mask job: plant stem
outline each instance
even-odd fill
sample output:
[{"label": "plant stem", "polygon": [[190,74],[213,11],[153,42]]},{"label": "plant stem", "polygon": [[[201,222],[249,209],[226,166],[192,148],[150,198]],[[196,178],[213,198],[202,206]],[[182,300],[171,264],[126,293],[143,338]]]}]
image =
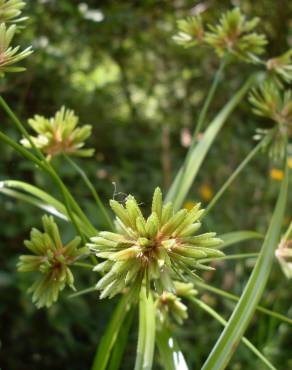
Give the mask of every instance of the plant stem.
[{"label": "plant stem", "polygon": [[[202,282],[196,281],[196,287],[198,287],[206,290],[218,295],[235,302],[238,302],[240,298],[235,295],[225,291],[218,288],[216,288],[208,284]],[[292,319],[286,317],[286,316],[263,307],[257,304],[256,309],[256,310],[286,323],[292,325]]]},{"label": "plant stem", "polygon": [[[202,301],[193,297],[189,299],[190,301],[194,303],[206,312],[225,327],[227,325],[227,321],[213,309],[208,305]],[[266,364],[269,369],[276,370],[276,369],[269,361],[247,338],[243,337],[242,342],[255,354],[262,362]]]},{"label": "plant stem", "polygon": [[237,254],[224,256],[220,257],[200,259],[199,261],[200,263],[204,263],[216,261],[240,259],[249,258],[253,258],[258,257],[259,253],[244,253],[240,254]]},{"label": "plant stem", "polygon": [[63,156],[67,161],[75,170],[81,177],[86,185],[90,191],[99,209],[100,209],[103,216],[110,229],[110,230],[114,230],[114,226],[112,221],[100,198],[93,185],[84,171],[70,158],[65,154]]},{"label": "plant stem", "polygon": [[194,140],[194,143],[197,139],[197,137],[201,130],[205,122],[206,116],[210,105],[214,97],[215,93],[217,89],[223,72],[226,65],[226,57],[223,57],[220,62],[219,68],[218,68],[216,72],[211,86],[207,96],[204,103],[202,110],[200,112],[197,125],[193,136]]},{"label": "plant stem", "polygon": [[262,147],[264,143],[265,138],[260,141],[241,163],[227,180],[222,186],[208,205],[203,215],[204,216],[206,216],[215,205],[222,196],[227,189],[233,182],[245,167],[251,160],[259,151]]},{"label": "plant stem", "polygon": [[146,296],[146,290],[143,286],[140,293],[139,314],[139,328],[138,339],[137,352],[135,366],[135,370],[151,370],[153,361],[155,341],[155,319],[156,319],[154,302],[151,293]]},{"label": "plant stem", "polygon": [[226,368],[238,344],[249,324],[252,318],[257,305],[264,291],[272,266],[274,259],[274,252],[279,240],[287,200],[289,177],[289,173],[286,153],[285,158],[285,174],[281,186],[277,202],[259,257],[243,292],[229,320],[227,325],[220,336],[203,366],[202,370],[222,370]]}]

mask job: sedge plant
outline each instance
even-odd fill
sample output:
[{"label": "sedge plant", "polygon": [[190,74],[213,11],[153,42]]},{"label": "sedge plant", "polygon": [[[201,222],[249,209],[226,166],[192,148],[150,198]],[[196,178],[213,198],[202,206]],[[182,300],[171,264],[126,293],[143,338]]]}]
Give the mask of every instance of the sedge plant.
[{"label": "sedge plant", "polygon": [[[68,288],[75,290],[71,298],[84,294],[93,294],[99,299],[111,299],[117,295],[119,300],[97,349],[91,370],[120,369],[128,335],[135,313],[140,317],[137,332],[137,353],[134,368],[138,370],[156,368],[154,353],[158,350],[161,366],[167,369],[188,369],[188,356],[182,353],[176,334],[177,326],[183,329],[186,319],[195,316],[195,310],[201,309],[225,327],[205,362],[197,365],[197,369],[219,370],[227,368],[240,341],[268,368],[275,369],[274,364],[243,335],[257,310],[291,326],[292,320],[284,314],[259,306],[274,260],[278,260],[287,278],[292,278],[291,225],[282,236],[282,225],[288,194],[288,175],[287,156],[292,130],[292,94],[287,86],[292,80],[291,50],[266,62],[263,58],[267,41],[266,36],[256,31],[259,18],[248,19],[238,7],[224,13],[217,22],[205,25],[203,17],[189,17],[178,21],[178,30],[173,39],[179,46],[189,48],[206,47],[217,56],[219,66],[198,118],[190,148],[169,189],[163,195],[160,187],[154,188],[150,213],[146,212],[134,195],[127,195],[123,201],[101,199],[87,175],[74,160],[73,156],[90,157],[94,150],[87,147],[86,141],[91,133],[91,126],[80,124],[77,114],[62,106],[52,118],[45,117],[39,112],[25,124],[18,118],[3,97],[0,97],[0,106],[19,131],[20,138],[16,141],[1,130],[0,140],[25,159],[34,163],[38,170],[50,177],[61,195],[57,200],[46,190],[21,181],[5,180],[0,183],[0,193],[36,206],[45,211],[41,226],[33,227],[24,245],[28,251],[20,256],[17,266],[19,273],[34,274],[34,284],[28,289],[37,308],[51,307]],[[225,235],[216,235],[216,230],[205,230],[204,217],[216,207],[218,201],[250,161],[260,153],[282,165],[284,174],[277,201],[265,235],[252,231],[231,231]],[[214,141],[232,112],[248,94],[252,112],[272,122],[273,126],[255,133],[259,142],[223,184],[204,210],[198,202],[190,209],[183,208],[183,204]],[[25,5],[23,1],[3,0],[0,4],[0,75],[24,71],[18,63],[32,53],[31,47],[20,51],[14,40],[18,30],[19,17]],[[202,280],[202,271],[214,270],[214,261],[230,259],[239,260],[245,258],[255,258],[255,266],[239,298]],[[66,160],[80,176],[90,191],[106,227],[99,231],[55,168],[54,161],[57,156],[62,160]],[[226,66],[232,63],[251,63],[256,71],[245,82],[211,121],[207,120],[209,108],[222,81],[222,73],[228,73]],[[202,299],[204,289],[236,302],[230,318],[226,320]],[[96,285],[79,291],[72,267],[83,268],[96,279]],[[228,247],[250,239],[262,241],[262,247],[253,253],[228,253]],[[62,219],[73,225],[75,234],[71,240],[66,240],[56,218]]]}]

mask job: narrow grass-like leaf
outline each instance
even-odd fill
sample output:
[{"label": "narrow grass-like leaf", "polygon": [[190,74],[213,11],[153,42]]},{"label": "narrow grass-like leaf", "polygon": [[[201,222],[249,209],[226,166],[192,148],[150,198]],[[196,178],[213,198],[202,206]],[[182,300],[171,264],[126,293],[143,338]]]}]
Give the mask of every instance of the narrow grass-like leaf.
[{"label": "narrow grass-like leaf", "polygon": [[[190,301],[194,303],[206,312],[216,320],[222,325],[225,326],[227,325],[227,321],[212,308],[208,305],[202,301],[193,297],[189,299],[191,300]],[[248,349],[249,348],[269,369],[273,370],[277,370],[276,369],[264,355],[246,338],[242,336],[242,341]]]},{"label": "narrow grass-like leaf", "polygon": [[218,249],[223,249],[230,246],[247,240],[256,239],[263,239],[263,235],[257,232],[253,231],[247,231],[243,230],[245,231],[239,231],[222,234],[218,237],[224,242],[220,245],[219,245]]},{"label": "narrow grass-like leaf", "polygon": [[91,370],[105,370],[108,366],[111,353],[125,318],[131,306],[128,304],[129,298],[126,294],[120,300],[113,313],[110,321],[103,336],[102,337],[97,350]]},{"label": "narrow grass-like leaf", "polygon": [[[200,288],[208,291],[232,301],[237,302],[239,301],[240,297],[237,296],[231,293],[225,291],[221,289],[214,287],[213,286],[200,281],[195,281],[196,288]],[[256,305],[256,310],[270,316],[279,320],[287,324],[292,325],[292,319],[289,318],[277,312],[268,309],[259,305]]]},{"label": "narrow grass-like leaf", "polygon": [[[65,206],[59,201],[44,191],[35,186],[22,181],[14,180],[5,180],[0,182],[0,192],[13,197],[27,202],[47,211],[48,212],[57,216],[64,219],[69,220],[68,212]],[[79,218],[75,213],[74,217],[80,226],[86,234],[86,235],[90,236],[94,234],[94,228],[89,226],[79,219]],[[27,196],[28,193],[31,196]]]},{"label": "narrow grass-like leaf", "polygon": [[203,135],[203,137],[196,146],[191,146],[190,150],[183,165],[176,176],[174,181],[172,184],[166,197],[166,201],[173,201],[175,209],[179,209],[182,205],[199,170],[211,146],[227,119],[242,99],[246,93],[255,82],[257,79],[257,75],[252,75],[245,83],[234,95],[209,125]]},{"label": "narrow grass-like leaf", "polygon": [[130,329],[133,321],[134,313],[134,309],[133,309],[127,313],[127,316],[121,329],[119,332],[116,342],[112,351],[112,353],[109,365],[107,369],[108,370],[119,370],[125,349],[128,343],[128,338]]},{"label": "narrow grass-like leaf", "polygon": [[138,341],[136,359],[135,366],[135,370],[148,370],[152,369],[153,358],[154,354],[155,340],[155,324],[156,316],[154,302],[151,294],[146,295],[146,289],[142,288],[140,293],[139,312],[139,326]]},{"label": "narrow grass-like leaf", "polygon": [[188,370],[188,366],[180,349],[176,340],[173,336],[173,334],[168,328],[164,327],[160,330],[156,332],[156,341],[158,348],[160,356],[161,362],[162,367],[166,370]]},{"label": "narrow grass-like leaf", "polygon": [[278,244],[286,205],[288,188],[288,167],[286,162],[285,174],[282,182],[280,191],[276,206],[265,238],[259,257],[251,275],[238,303],[231,316],[228,323],[215,345],[208,358],[203,366],[202,370],[221,370],[226,368],[236,348],[252,318],[257,305],[262,295],[269,276],[274,258],[274,251]]}]

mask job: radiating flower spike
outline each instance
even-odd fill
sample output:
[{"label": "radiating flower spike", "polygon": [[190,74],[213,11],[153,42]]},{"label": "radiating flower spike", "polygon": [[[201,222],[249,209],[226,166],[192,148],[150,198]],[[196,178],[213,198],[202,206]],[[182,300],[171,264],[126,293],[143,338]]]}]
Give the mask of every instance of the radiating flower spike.
[{"label": "radiating flower spike", "polygon": [[97,283],[97,289],[102,291],[101,298],[110,297],[121,292],[125,288],[140,285],[144,280],[147,292],[153,288],[159,292],[166,291],[175,292],[173,277],[188,274],[192,277],[196,276],[193,270],[206,269],[205,265],[199,263],[200,258],[223,256],[222,252],[216,248],[221,242],[214,233],[207,233],[199,235],[194,235],[200,227],[199,220],[203,212],[200,208],[200,204],[195,205],[190,211],[184,209],[174,213],[171,202],[163,206],[161,189],[156,188],[153,195],[150,217],[145,219],[138,204],[133,196],[128,196],[124,206],[115,200],[110,200],[110,206],[116,215],[117,233],[101,232],[96,236],[92,238],[88,246],[98,257],[107,260],[97,265],[95,269],[105,274],[103,278]]},{"label": "radiating flower spike", "polygon": [[279,87],[283,87],[283,82],[286,82],[288,84],[292,82],[292,49],[289,50],[283,54],[277,57],[272,58],[267,61],[266,66],[271,78]]},{"label": "radiating flower spike", "polygon": [[[92,128],[90,125],[85,125],[77,127],[79,119],[72,110],[67,109],[63,106],[55,115],[54,117],[48,119],[42,116],[36,115],[32,119],[28,119],[28,123],[37,134],[37,136],[30,136],[36,146],[40,149],[47,155],[48,159],[61,154],[66,154],[74,156],[87,157],[92,156],[94,152],[94,149],[83,149],[86,139],[90,136]],[[21,142],[23,146],[30,148],[30,142],[26,139],[22,139]]]},{"label": "radiating flower spike", "polygon": [[32,53],[31,46],[22,51],[18,52],[20,48],[19,46],[14,47],[10,46],[11,43],[15,35],[16,31],[16,25],[12,25],[7,27],[5,23],[1,23],[0,26],[0,74],[7,72],[20,72],[26,69],[22,67],[12,67],[13,64],[17,63],[28,56]]},{"label": "radiating flower spike", "polygon": [[204,42],[204,36],[205,32],[202,20],[200,16],[192,16],[181,20],[177,20],[178,33],[173,36],[173,40],[178,44],[183,46],[187,48],[194,46],[200,43]]},{"label": "radiating flower spike", "polygon": [[32,294],[32,299],[38,308],[51,306],[58,298],[59,294],[67,284],[71,289],[75,290],[74,283],[74,278],[69,266],[73,264],[80,257],[88,255],[88,251],[87,247],[79,248],[81,240],[78,236],[71,241],[63,246],[58,227],[53,218],[53,217],[44,215],[42,219],[44,233],[36,229],[32,229],[30,239],[24,242],[25,245],[34,255],[24,255],[20,256],[17,266],[19,272],[33,272],[38,273],[39,277],[35,281],[28,291]]},{"label": "radiating flower spike", "polygon": [[259,34],[253,31],[259,22],[259,18],[254,18],[248,21],[239,8],[235,8],[232,10],[228,11],[222,15],[217,26],[209,25],[209,32],[206,33],[205,40],[207,44],[214,48],[219,57],[223,57],[227,54],[231,55],[246,62],[253,62],[257,61],[257,56],[258,56],[264,53],[267,42],[265,34]]},{"label": "radiating flower spike", "polygon": [[0,0],[0,23],[5,22],[7,22],[13,20],[13,22],[17,22],[21,19],[14,19],[20,16],[22,10],[25,6],[25,2],[21,0]]}]

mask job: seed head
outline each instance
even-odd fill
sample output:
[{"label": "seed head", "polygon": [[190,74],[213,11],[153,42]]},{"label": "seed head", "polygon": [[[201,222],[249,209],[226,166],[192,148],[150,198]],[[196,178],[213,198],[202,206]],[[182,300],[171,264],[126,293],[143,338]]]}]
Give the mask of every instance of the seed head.
[{"label": "seed head", "polygon": [[[36,146],[42,150],[48,157],[48,159],[61,154],[65,154],[84,157],[92,156],[94,152],[94,149],[83,149],[86,139],[90,136],[92,127],[88,125],[77,127],[79,118],[75,115],[74,111],[66,109],[64,106],[55,114],[55,116],[49,119],[42,116],[37,115],[33,118],[28,120],[28,123],[37,134],[37,136],[32,136],[31,138]],[[25,147],[30,147],[30,142],[26,139],[22,139],[21,142]]]},{"label": "seed head", "polygon": [[30,239],[24,242],[25,245],[34,255],[24,255],[20,256],[17,266],[19,272],[36,272],[38,277],[28,291],[33,294],[32,299],[38,308],[51,306],[58,299],[59,293],[67,285],[74,290],[74,278],[69,266],[73,264],[77,259],[84,255],[88,254],[88,248],[78,248],[81,240],[78,236],[65,245],[63,245],[57,225],[54,221],[53,217],[44,215],[42,219],[44,233],[36,229],[32,229]]},{"label": "seed head", "polygon": [[96,266],[95,270],[105,274],[97,284],[97,289],[102,290],[101,297],[111,297],[120,292],[126,287],[139,290],[144,279],[147,291],[153,286],[156,291],[162,293],[163,291],[174,292],[173,276],[179,276],[182,280],[186,274],[196,279],[197,275],[193,270],[211,269],[199,262],[202,258],[223,256],[222,252],[215,248],[220,245],[221,240],[215,237],[216,233],[207,233],[195,235],[201,226],[199,220],[203,212],[200,208],[200,204],[195,205],[191,210],[183,209],[175,213],[171,202],[163,205],[161,189],[156,188],[153,197],[151,213],[146,220],[134,197],[129,194],[124,206],[113,199],[109,203],[116,216],[117,232],[100,232],[98,236],[92,238],[89,246],[96,256],[105,260]]}]

